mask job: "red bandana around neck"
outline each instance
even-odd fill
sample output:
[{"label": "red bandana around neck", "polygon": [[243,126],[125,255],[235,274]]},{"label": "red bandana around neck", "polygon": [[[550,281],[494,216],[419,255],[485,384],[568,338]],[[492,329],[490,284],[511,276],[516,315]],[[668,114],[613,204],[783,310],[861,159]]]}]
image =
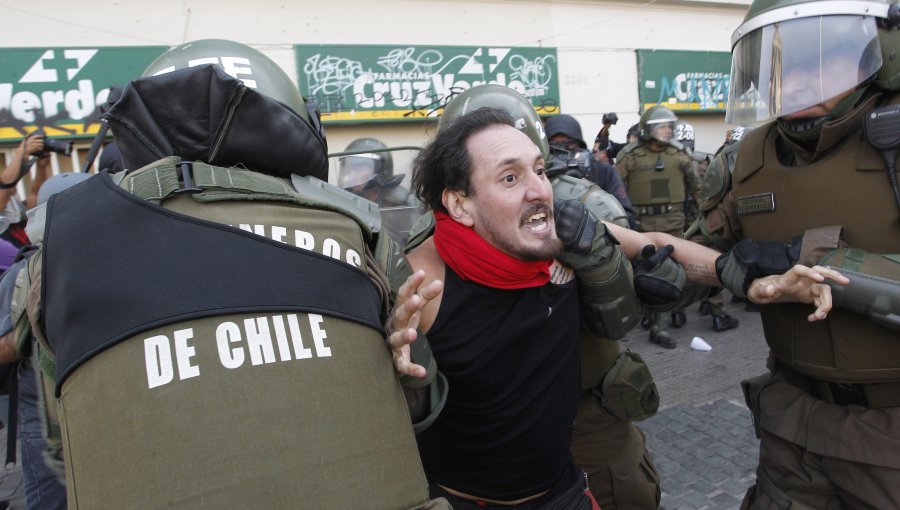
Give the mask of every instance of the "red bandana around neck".
[{"label": "red bandana around neck", "polygon": [[504,253],[490,244],[472,229],[454,220],[446,213],[434,211],[435,223],[434,242],[439,255],[448,266],[464,280],[499,289],[519,289],[542,286],[550,280],[549,270],[552,260],[531,262],[519,260]]}]

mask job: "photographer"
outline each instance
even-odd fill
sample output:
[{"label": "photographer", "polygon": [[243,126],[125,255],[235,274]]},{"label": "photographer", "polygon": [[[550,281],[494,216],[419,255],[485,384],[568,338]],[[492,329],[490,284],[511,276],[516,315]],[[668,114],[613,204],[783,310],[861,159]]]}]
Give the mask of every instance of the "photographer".
[{"label": "photographer", "polygon": [[[28,135],[20,144],[6,168],[0,174],[0,206],[0,237],[18,247],[28,243],[27,237],[24,230],[25,218],[24,212],[35,205],[39,188],[50,175],[50,158],[49,153],[46,149],[46,135],[39,130]],[[36,173],[33,179],[24,203],[19,198],[16,193],[16,184],[21,177],[36,163]]]}]

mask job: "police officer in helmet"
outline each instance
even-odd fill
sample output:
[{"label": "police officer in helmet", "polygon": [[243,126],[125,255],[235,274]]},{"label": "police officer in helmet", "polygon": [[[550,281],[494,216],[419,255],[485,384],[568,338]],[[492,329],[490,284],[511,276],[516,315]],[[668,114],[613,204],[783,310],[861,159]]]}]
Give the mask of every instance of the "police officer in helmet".
[{"label": "police officer in helmet", "polygon": [[[338,178],[340,187],[366,198],[376,203],[381,207],[389,207],[405,205],[419,205],[414,195],[401,184],[406,174],[395,175],[393,171],[393,158],[386,145],[379,140],[369,137],[353,140],[344,151],[353,153],[340,157],[339,174]],[[370,150],[374,152],[359,152]]]},{"label": "police officer in helmet", "polygon": [[31,323],[55,355],[55,392],[63,447],[69,506],[94,508],[247,507],[274,508],[447,508],[429,499],[410,418],[419,426],[431,410],[406,401],[403,380],[416,375],[417,389],[428,389],[436,368],[423,357],[399,367],[385,343],[384,323],[390,306],[389,262],[372,254],[391,254],[389,238],[381,233],[375,206],[327,183],[327,147],[318,114],[276,63],[258,51],[233,41],[201,40],[173,47],[150,65],[143,78],[133,81],[106,113],[127,172],[102,173],[51,199],[42,251],[40,309],[29,299]]},{"label": "police officer in helmet", "polygon": [[900,416],[900,266],[900,222],[889,175],[897,157],[871,138],[882,128],[880,122],[895,117],[900,99],[900,61],[894,57],[900,49],[900,9],[895,1],[755,0],[732,37],[733,59],[726,122],[743,125],[762,124],[743,135],[733,161],[725,161],[726,148],[710,167],[704,185],[704,233],[736,248],[716,265],[721,276],[740,279],[732,264],[736,259],[766,261],[764,271],[775,271],[795,263],[833,265],[850,279],[846,286],[834,285],[835,306],[826,322],[808,323],[809,308],[778,304],[760,307],[765,336],[770,349],[769,373],[742,383],[761,441],[756,483],[747,493],[742,509],[812,508],[897,508],[900,504],[900,447],[896,442]]},{"label": "police officer in helmet", "polygon": [[[638,217],[639,230],[647,232],[658,231],[680,237],[684,233],[687,222],[686,207],[698,195],[700,184],[694,161],[673,138],[675,124],[678,119],[672,111],[664,106],[659,105],[648,108],[641,116],[639,123],[641,134],[638,143],[623,150],[624,154],[616,164]],[[654,312],[649,319],[650,341],[668,349],[675,348],[677,344],[668,331],[669,326],[679,327],[685,323],[685,313],[681,310],[677,310],[671,314]]]}]

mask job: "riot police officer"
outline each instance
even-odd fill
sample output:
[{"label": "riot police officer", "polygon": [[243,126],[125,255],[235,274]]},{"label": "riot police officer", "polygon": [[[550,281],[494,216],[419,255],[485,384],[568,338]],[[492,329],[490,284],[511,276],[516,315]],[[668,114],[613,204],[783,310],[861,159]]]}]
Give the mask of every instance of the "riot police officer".
[{"label": "riot police officer", "polygon": [[[641,231],[659,231],[681,237],[686,227],[685,207],[698,195],[700,183],[695,163],[677,142],[673,144],[674,123],[678,120],[674,113],[666,107],[658,105],[647,109],[641,116],[639,123],[641,131],[640,139],[636,144],[624,149],[616,166],[626,187],[627,192],[634,205]],[[683,311],[677,311],[671,317],[667,314],[654,313],[650,319],[650,341],[666,348],[675,348],[677,344],[668,331],[670,323],[677,327],[683,325],[685,318]]]},{"label": "riot police officer", "polygon": [[[43,285],[28,303],[35,334],[54,355],[55,393],[59,415],[70,506],[97,508],[298,508],[444,508],[429,500],[409,414],[420,424],[420,407],[406,402],[384,334],[390,288],[385,271],[389,266],[372,254],[390,254],[389,239],[380,233],[375,205],[327,183],[327,147],[318,113],[305,102],[289,78],[268,56],[232,41],[204,40],[179,45],[161,55],[106,113],[128,172],[102,173],[50,199],[39,267]],[[425,375],[415,389],[428,388],[428,360],[420,357],[405,375]]]},{"label": "riot police officer", "polygon": [[[386,145],[379,140],[369,137],[353,140],[346,148],[344,152],[352,153],[340,157],[338,181],[340,187],[371,200],[381,207],[407,206],[418,206],[418,202],[410,190],[401,184],[406,174],[393,174],[393,159]],[[369,150],[374,152],[360,152]]]},{"label": "riot police officer", "polygon": [[[900,504],[900,449],[896,440],[900,417],[900,338],[897,294],[900,286],[900,219],[890,178],[884,174],[893,170],[897,152],[884,154],[867,138],[878,132],[879,121],[897,115],[900,83],[898,4],[892,1],[755,0],[732,38],[733,61],[726,121],[740,125],[765,122],[743,136],[734,159],[726,159],[727,147],[710,167],[704,183],[704,230],[720,242],[735,243],[742,259],[765,260],[771,271],[795,263],[827,263],[847,272],[850,282],[846,288],[835,287],[835,308],[824,323],[808,323],[806,307],[780,304],[760,307],[765,336],[770,349],[769,373],[743,383],[761,442],[756,484],[748,491],[742,508],[897,508]],[[721,275],[733,274],[726,257],[719,266]]]},{"label": "riot police officer", "polygon": [[338,181],[340,187],[375,203],[379,206],[382,229],[399,244],[405,243],[414,222],[423,212],[420,202],[410,190],[402,184],[406,174],[394,174],[393,157],[389,148],[380,140],[365,136],[351,142],[339,158],[339,170]]}]

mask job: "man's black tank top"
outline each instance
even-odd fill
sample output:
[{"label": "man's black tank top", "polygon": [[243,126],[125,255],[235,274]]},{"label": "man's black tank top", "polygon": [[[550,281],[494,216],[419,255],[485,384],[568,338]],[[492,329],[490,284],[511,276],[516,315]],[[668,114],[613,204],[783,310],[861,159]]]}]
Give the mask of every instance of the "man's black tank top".
[{"label": "man's black tank top", "polygon": [[440,370],[449,380],[449,393],[446,405],[436,422],[418,437],[420,451],[427,476],[431,481],[468,494],[488,499],[515,500],[551,489],[568,464],[572,426],[577,409],[580,382],[578,350],[579,308],[575,281],[519,290],[496,289],[463,280],[448,267],[440,309],[427,336]]}]

